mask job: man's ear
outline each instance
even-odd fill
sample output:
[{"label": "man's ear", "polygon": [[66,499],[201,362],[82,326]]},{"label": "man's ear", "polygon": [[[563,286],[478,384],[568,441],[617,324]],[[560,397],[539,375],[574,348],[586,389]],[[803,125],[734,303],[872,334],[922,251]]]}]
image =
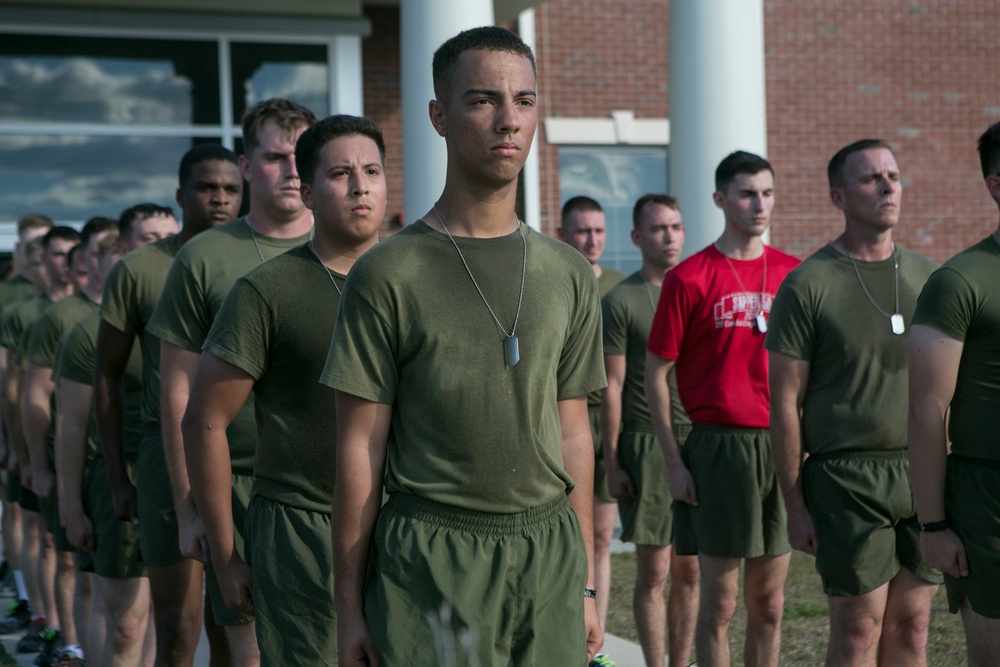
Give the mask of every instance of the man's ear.
[{"label": "man's ear", "polygon": [[830,199],[834,206],[840,210],[844,210],[845,208],[843,192],[840,188],[831,188],[829,192]]},{"label": "man's ear", "polygon": [[447,137],[445,121],[445,111],[443,103],[436,100],[430,100],[428,108],[429,116],[432,124],[436,132],[442,137]]}]

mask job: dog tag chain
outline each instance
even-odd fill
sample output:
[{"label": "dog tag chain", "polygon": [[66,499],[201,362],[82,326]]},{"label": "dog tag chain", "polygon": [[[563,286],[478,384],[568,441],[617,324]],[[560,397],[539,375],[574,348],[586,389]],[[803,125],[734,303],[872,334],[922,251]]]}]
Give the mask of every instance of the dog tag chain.
[{"label": "dog tag chain", "polygon": [[873,307],[883,316],[889,318],[892,333],[896,335],[902,335],[905,331],[905,325],[903,317],[899,310],[898,273],[898,260],[893,248],[894,272],[894,292],[895,296],[894,311],[892,314],[886,313],[876,302],[872,296],[863,280],[859,270],[849,251],[846,254],[855,272],[857,279],[865,295]]}]

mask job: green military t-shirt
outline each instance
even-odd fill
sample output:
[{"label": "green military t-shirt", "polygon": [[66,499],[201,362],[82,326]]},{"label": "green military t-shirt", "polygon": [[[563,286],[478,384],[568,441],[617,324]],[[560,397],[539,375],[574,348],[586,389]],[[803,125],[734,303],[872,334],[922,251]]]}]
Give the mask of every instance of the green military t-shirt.
[{"label": "green military t-shirt", "polygon": [[[626,371],[622,394],[622,423],[651,429],[651,418],[644,391],[646,346],[661,288],[650,284],[637,271],[617,285],[602,299],[603,341],[604,354],[626,356]],[[674,424],[690,424],[690,420],[683,408],[677,388],[673,369],[667,377],[671,393],[672,420]]]},{"label": "green military t-shirt", "polygon": [[929,326],[963,343],[955,391],[950,407],[949,434],[952,444],[951,453],[974,458],[1000,460],[1000,357],[1000,248],[993,235],[953,257],[931,276],[920,296],[914,319],[915,323]]},{"label": "green military t-shirt", "polygon": [[[603,298],[608,292],[620,283],[626,278],[625,274],[615,270],[601,267],[601,274],[597,279],[598,290],[599,298]],[[588,409],[599,409],[602,398],[602,390],[589,393],[587,399]]]},{"label": "green military t-shirt", "polygon": [[[869,300],[848,257],[828,245],[820,249],[787,276],[775,296],[770,315],[765,345],[766,349],[810,362],[810,371],[803,404],[803,447],[810,454],[904,449],[907,443],[908,375],[907,371],[908,333],[918,294],[937,264],[897,244],[899,309],[907,330],[901,335],[894,335],[889,317],[879,312]],[[864,285],[879,308],[890,315],[895,311],[895,258],[874,262],[854,260]]]},{"label": "green military t-shirt", "polygon": [[[516,366],[505,366],[504,338],[448,237],[418,221],[376,246],[357,261],[346,283],[323,381],[338,390],[378,403],[392,404],[392,423],[387,445],[386,490],[390,493],[407,493],[444,504],[497,513],[512,513],[538,507],[574,486],[563,465],[557,401],[581,397],[605,385],[597,285],[590,265],[575,249],[521,226],[527,245],[527,265],[521,310],[515,333],[519,339],[520,361]],[[505,330],[511,331],[518,305],[522,268],[522,235],[517,232],[498,238],[455,238],[481,290]]]},{"label": "green military t-shirt", "polygon": [[[64,378],[88,386],[93,386],[96,343],[101,314],[95,309],[79,320],[63,337],[52,378],[57,381]],[[133,346],[129,357],[124,380],[125,389],[124,452],[127,457],[135,457],[138,453],[143,434],[140,405],[142,396],[142,359],[138,346]],[[97,451],[94,455],[101,455],[93,410],[91,416],[89,437]]]},{"label": "green military t-shirt", "polygon": [[53,303],[46,293],[20,302],[4,313],[0,319],[0,346],[16,352],[21,345],[25,332],[38,318],[45,309]]},{"label": "green military t-shirt", "polygon": [[[250,270],[308,240],[309,235],[288,239],[279,239],[253,233],[245,217],[203,232],[188,242],[180,249],[167,277],[160,300],[148,324],[148,330],[157,337],[184,350],[200,353],[216,315],[233,284]],[[231,451],[233,472],[252,476],[257,434],[252,398],[227,430]]]},{"label": "green military t-shirt", "polygon": [[[304,510],[329,513],[334,487],[336,427],[334,391],[319,381],[328,354],[340,297],[326,270],[306,244],[255,269],[236,282],[222,306],[205,342],[204,350],[249,373],[256,381],[254,388],[259,438],[254,465],[254,492],[262,497]],[[342,287],[343,276],[333,274]]]},{"label": "green military t-shirt", "polygon": [[83,293],[77,293],[63,299],[47,308],[35,324],[28,347],[27,357],[28,361],[40,367],[52,369],[55,364],[56,351],[63,335],[86,314],[97,309],[98,305]]},{"label": "green military t-shirt", "polygon": [[29,280],[20,275],[16,275],[0,283],[0,312],[5,311],[13,305],[19,302],[34,297],[34,288]]},{"label": "green military t-shirt", "polygon": [[103,320],[122,333],[138,337],[138,347],[141,351],[142,369],[142,390],[141,407],[142,425],[147,435],[159,435],[161,431],[160,416],[160,339],[150,333],[147,329],[147,325],[160,298],[166,277],[178,250],[177,236],[170,236],[135,250],[125,255],[114,267],[105,282],[100,314]]}]

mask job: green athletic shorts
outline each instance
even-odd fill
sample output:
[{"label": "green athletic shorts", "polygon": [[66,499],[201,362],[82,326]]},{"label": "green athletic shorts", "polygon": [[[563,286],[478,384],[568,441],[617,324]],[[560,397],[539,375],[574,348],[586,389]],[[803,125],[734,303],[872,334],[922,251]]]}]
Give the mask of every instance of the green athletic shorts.
[{"label": "green athletic shorts", "polygon": [[7,502],[12,503],[20,504],[22,488],[19,474],[8,471],[7,474],[7,480],[5,488]]},{"label": "green athletic shorts", "polygon": [[255,495],[250,502],[246,529],[247,559],[251,566],[257,640],[261,657],[261,667],[316,667],[337,664],[336,618],[333,596],[333,571],[330,514],[299,509]]},{"label": "green athletic shorts", "polygon": [[180,551],[177,516],[174,507],[171,487],[165,460],[162,435],[148,431],[144,435],[136,458],[137,492],[137,506],[141,552],[146,565],[153,568],[165,568],[181,562],[184,558]]},{"label": "green athletic shorts", "polygon": [[675,552],[682,555],[697,554],[726,558],[751,558],[767,555],[781,555],[790,551],[786,525],[786,513],[774,471],[769,433],[766,429],[742,428],[703,424],[695,424],[681,451],[682,459],[693,477],[699,506],[675,503]]},{"label": "green athletic shorts", "polygon": [[61,524],[59,514],[59,502],[57,496],[52,501],[38,497],[39,511],[43,518],[46,531],[53,535],[55,548],[57,552],[75,552],[76,550],[69,541],[65,528]]},{"label": "green athletic shorts", "polygon": [[926,581],[939,584],[943,581],[941,574],[921,562],[915,503],[912,491],[906,450],[891,451],[841,452],[807,457],[803,471],[803,493],[818,539],[816,565],[826,595],[836,597],[864,595],[887,583],[904,567]]},{"label": "green athletic shorts", "polygon": [[[94,526],[96,549],[94,557],[94,571],[101,577],[112,579],[141,577],[146,575],[146,568],[140,551],[139,530],[132,522],[118,520],[114,510],[111,490],[107,480],[107,468],[105,458],[99,457],[89,463],[86,483],[85,500],[86,511]],[[130,481],[135,482],[135,462],[128,461],[126,466]]]},{"label": "green athletic shorts", "polygon": [[594,495],[601,499],[602,501],[610,503],[616,502],[616,499],[609,493],[607,482],[607,476],[604,463],[603,455],[602,442],[600,430],[600,406],[595,407],[588,407],[588,413],[591,429],[595,453],[594,478]]},{"label": "green athletic shorts", "polygon": [[970,576],[958,579],[944,575],[950,610],[956,614],[963,599],[967,597],[973,612],[988,618],[1000,620],[1000,507],[1000,462],[952,455],[948,459],[945,504],[947,518],[951,527],[964,544]]},{"label": "green athletic shorts", "polygon": [[[635,490],[635,498],[628,500],[618,499],[619,514],[622,522],[621,540],[641,545],[668,546],[673,543],[673,501],[670,493],[666,467],[661,449],[650,424],[634,424],[626,423],[619,437],[617,456],[619,465],[629,476]],[[689,431],[689,427],[685,425],[676,427],[679,444]]]},{"label": "green athletic shorts", "polygon": [[[232,474],[232,507],[234,526],[234,536],[237,552],[245,560],[244,536],[247,523],[247,512],[250,501],[253,482],[253,477],[244,475]],[[243,625],[254,621],[253,616],[246,615],[230,610],[226,605],[220,590],[217,576],[209,553],[207,557],[206,576],[206,586],[216,624],[220,626],[228,626]]]},{"label": "green athletic shorts", "polygon": [[19,502],[22,510],[31,512],[40,513],[39,503],[38,498],[33,491],[23,486],[24,484],[20,485]]},{"label": "green athletic shorts", "polygon": [[364,610],[383,667],[415,667],[511,665],[581,666],[587,664],[583,590],[587,581],[587,561],[579,522],[564,495],[530,511],[514,514],[492,514],[443,505],[409,495],[393,494],[381,511],[377,522]]}]

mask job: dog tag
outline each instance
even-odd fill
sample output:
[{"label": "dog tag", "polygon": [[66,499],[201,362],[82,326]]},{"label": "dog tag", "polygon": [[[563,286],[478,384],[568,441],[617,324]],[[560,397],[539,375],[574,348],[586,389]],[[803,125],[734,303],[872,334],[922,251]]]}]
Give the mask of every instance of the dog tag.
[{"label": "dog tag", "polygon": [[905,326],[903,316],[899,313],[897,313],[892,315],[890,319],[891,323],[892,333],[896,335],[902,335],[905,331]]},{"label": "dog tag", "polygon": [[756,323],[758,328],[761,333],[766,333],[767,329],[767,321],[763,313],[759,313],[756,317]]},{"label": "dog tag", "polygon": [[512,334],[504,340],[504,357],[506,365],[513,367],[519,363],[519,349],[518,338]]}]

